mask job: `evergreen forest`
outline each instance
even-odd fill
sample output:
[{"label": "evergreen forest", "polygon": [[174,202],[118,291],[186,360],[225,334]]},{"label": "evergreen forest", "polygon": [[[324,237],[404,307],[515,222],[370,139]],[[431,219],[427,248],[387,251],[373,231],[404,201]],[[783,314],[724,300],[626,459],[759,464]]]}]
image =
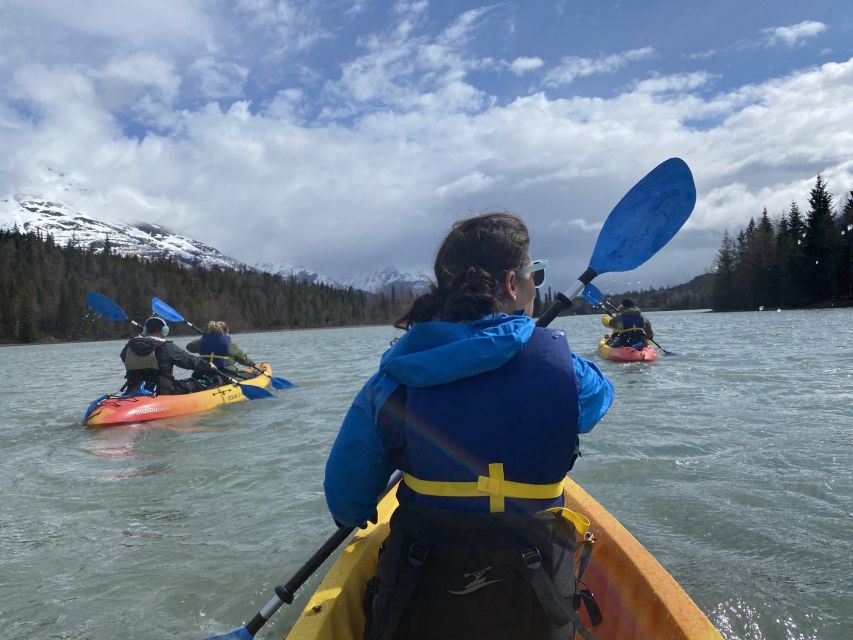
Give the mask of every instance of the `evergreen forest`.
[{"label": "evergreen forest", "polygon": [[779,218],[771,219],[765,208],[757,222],[753,219],[734,237],[725,231],[715,262],[715,272],[710,306],[717,311],[756,310],[760,308],[798,308],[853,305],[853,191],[849,192],[840,212],[836,213],[833,198],[822,175],[818,175],[809,196],[809,210],[803,215],[795,201]]},{"label": "evergreen forest", "polygon": [[[809,210],[804,214],[795,202],[780,216],[771,219],[765,207],[757,222],[753,219],[735,236],[725,231],[712,269],[687,283],[672,287],[635,290],[608,295],[609,300],[617,305],[622,298],[631,298],[642,310],[712,309],[716,311],[757,310],[761,308],[796,308],[853,306],[853,191],[849,192],[840,212],[836,212],[833,198],[823,177],[818,175],[809,195]],[[584,303],[574,309],[573,313],[587,313],[599,311]],[[543,302],[546,308],[555,295],[549,288]]]},{"label": "evergreen forest", "polygon": [[[0,231],[0,342],[15,343],[76,340],[115,339],[126,337],[134,331],[130,323],[109,322],[86,307],[86,293],[91,290],[106,295],[118,303],[129,318],[140,323],[151,315],[150,298],[157,296],[179,310],[183,316],[197,325],[212,320],[226,320],[233,332],[372,324],[390,324],[406,301],[394,290],[385,295],[308,283],[260,272],[186,267],[173,260],[146,261],[134,256],[122,256],[112,252],[108,240],[101,252],[73,245],[59,246],[48,236],[33,232],[22,233],[15,229]],[[173,334],[192,333],[188,329],[173,326]]]},{"label": "evergreen forest", "polygon": [[[131,333],[130,323],[109,322],[86,307],[86,291],[97,291],[115,300],[130,318],[140,322],[151,315],[151,296],[162,298],[196,324],[214,319],[227,321],[234,332],[392,323],[411,297],[394,290],[379,294],[308,283],[254,271],[181,266],[176,260],[149,261],[113,253],[108,240],[101,251],[74,245],[58,246],[50,236],[15,229],[0,231],[0,342],[11,343],[124,338]],[[630,296],[643,310],[710,309],[725,311],[853,305],[853,190],[837,213],[825,180],[819,174],[809,195],[809,209],[803,214],[795,201],[782,215],[772,219],[766,210],[734,236],[725,230],[712,271],[676,287],[623,292],[610,297],[615,302]],[[549,289],[536,305],[537,312],[551,303],[554,293]],[[572,310],[576,314],[596,311],[585,302]],[[175,333],[190,333],[175,326]]]}]

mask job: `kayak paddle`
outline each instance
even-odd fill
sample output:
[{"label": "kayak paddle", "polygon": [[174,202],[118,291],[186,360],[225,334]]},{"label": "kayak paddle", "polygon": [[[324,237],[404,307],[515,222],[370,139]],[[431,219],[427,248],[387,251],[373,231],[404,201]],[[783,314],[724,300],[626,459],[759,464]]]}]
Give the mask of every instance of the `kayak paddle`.
[{"label": "kayak paddle", "polygon": [[696,191],[691,171],[685,162],[679,158],[670,158],[656,167],[627,192],[610,213],[601,230],[587,269],[579,278],[580,286],[570,293],[557,292],[555,302],[538,318],[537,326],[547,326],[565,308],[571,307],[573,299],[598,275],[610,272],[629,271],[643,264],[671,240],[691,214],[696,200]]},{"label": "kayak paddle", "polygon": [[[605,298],[605,296],[594,284],[590,283],[586,285],[581,293],[582,297],[592,304],[604,307],[614,312],[618,312],[617,308]],[[666,350],[652,338],[647,338],[663,352],[665,356],[675,356],[679,354]]]},{"label": "kayak paddle", "polygon": [[[162,300],[156,297],[152,297],[151,303],[153,312],[169,321],[176,322],[183,322],[202,336],[205,332],[187,320],[176,310]],[[269,378],[273,387],[280,390],[297,386],[288,380],[280,377],[272,376],[255,366],[250,367]]]},{"label": "kayak paddle", "polygon": [[[355,526],[344,526],[338,528],[297,572],[288,582],[275,588],[276,595],[244,626],[233,630],[227,633],[209,637],[204,640],[251,640],[257,632],[282,605],[292,603],[296,592],[304,583],[354,530]],[[402,477],[402,472],[396,470],[391,476],[388,483],[379,500],[385,497],[399,482]]]},{"label": "kayak paddle", "polygon": [[94,311],[109,320],[114,321],[128,321],[135,327],[141,331],[142,327],[136,321],[130,320],[118,304],[108,297],[98,293],[90,291],[86,296],[87,306]]},{"label": "kayak paddle", "polygon": [[[116,302],[104,295],[93,292],[87,293],[87,303],[89,307],[106,318],[113,321],[129,321],[135,327],[142,331],[142,326],[138,323],[129,319],[121,308]],[[245,397],[250,400],[253,400],[270,397],[275,397],[272,393],[262,388],[250,385],[242,385],[239,380],[226,376],[233,384],[237,384]]]}]

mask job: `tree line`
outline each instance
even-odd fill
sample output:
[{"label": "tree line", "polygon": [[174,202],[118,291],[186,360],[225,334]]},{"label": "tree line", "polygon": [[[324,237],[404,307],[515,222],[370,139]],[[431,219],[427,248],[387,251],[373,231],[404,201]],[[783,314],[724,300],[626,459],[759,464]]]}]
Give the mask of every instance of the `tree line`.
[{"label": "tree line", "polygon": [[[836,306],[853,306],[853,189],[838,213],[825,180],[819,174],[809,195],[809,209],[804,215],[795,201],[779,216],[771,219],[765,207],[757,222],[752,217],[746,227],[733,236],[726,229],[711,270],[682,285],[629,291],[608,296],[614,304],[629,297],[644,310],[712,309],[718,311],[756,310],[761,307],[772,308],[794,308]],[[574,306],[572,312],[581,314],[600,311],[581,301]],[[549,289],[544,295],[543,306],[547,308],[555,294]]]},{"label": "tree line", "polygon": [[[47,340],[78,340],[117,339],[128,335],[130,324],[106,321],[86,307],[85,297],[88,291],[97,291],[115,300],[130,318],[140,322],[151,315],[151,296],[161,297],[195,323],[224,319],[235,332],[390,323],[399,313],[408,298],[396,291],[374,294],[351,288],[342,289],[254,271],[182,266],[174,258],[148,261],[135,256],[121,256],[112,251],[108,240],[101,251],[78,246],[73,241],[62,247],[39,232],[21,232],[15,229],[0,231],[0,341],[28,343]],[[176,333],[186,332],[179,327],[173,327]]]},{"label": "tree line", "polygon": [[765,207],[757,223],[752,219],[734,238],[725,230],[715,261],[715,274],[711,305],[716,311],[755,310],[760,307],[777,308],[796,308],[852,304],[853,300],[853,190],[849,193],[840,213],[836,213],[833,198],[822,175],[818,175],[809,197],[809,210],[803,215],[795,201],[791,203],[789,210],[776,219],[770,219]]}]

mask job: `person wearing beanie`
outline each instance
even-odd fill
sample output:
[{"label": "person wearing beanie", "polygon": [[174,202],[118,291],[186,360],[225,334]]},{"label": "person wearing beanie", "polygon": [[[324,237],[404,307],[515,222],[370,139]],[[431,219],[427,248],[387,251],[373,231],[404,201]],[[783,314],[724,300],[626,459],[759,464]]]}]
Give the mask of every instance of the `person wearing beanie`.
[{"label": "person wearing beanie", "polygon": [[606,316],[604,324],[614,330],[608,342],[608,346],[615,347],[623,347],[628,346],[640,349],[648,346],[648,341],[654,337],[652,326],[650,321],[642,315],[641,311],[630,298],[623,299],[614,316]]},{"label": "person wearing beanie", "polygon": [[166,395],[189,393],[205,388],[203,382],[191,379],[183,380],[176,380],[173,374],[174,367],[200,372],[211,372],[216,370],[212,364],[185,351],[166,338],[169,333],[169,327],[165,320],[157,316],[152,316],[145,321],[140,335],[130,339],[121,351],[120,356],[126,368],[126,382],[123,388],[128,393],[139,392]]}]

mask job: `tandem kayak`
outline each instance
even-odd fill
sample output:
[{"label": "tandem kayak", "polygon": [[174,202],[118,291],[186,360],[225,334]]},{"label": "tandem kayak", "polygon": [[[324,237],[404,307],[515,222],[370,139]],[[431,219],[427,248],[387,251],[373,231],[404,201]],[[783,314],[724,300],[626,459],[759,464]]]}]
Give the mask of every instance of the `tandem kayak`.
[{"label": "tandem kayak", "polygon": [[616,362],[651,362],[658,359],[659,355],[656,349],[652,345],[647,346],[642,349],[638,349],[631,347],[611,347],[607,345],[607,337],[605,336],[599,341],[598,348],[599,355],[604,359]]},{"label": "tandem kayak", "polygon": [[[245,400],[246,396],[240,388],[241,386],[266,387],[271,383],[272,367],[264,362],[257,366],[263,373],[247,379],[241,379],[240,385],[228,384],[188,394],[147,396],[106,395],[94,401],[87,410],[83,420],[87,427],[104,427],[173,417],[187,414],[207,411],[223,404],[228,404]],[[252,373],[251,369],[240,373]]]},{"label": "tandem kayak", "polygon": [[[582,581],[594,594],[603,617],[600,624],[588,627],[597,640],[722,640],[722,636],[682,588],[649,552],[610,514],[577,484],[567,477],[565,488],[566,506],[589,517],[589,531],[596,537],[589,564]],[[388,535],[390,515],[398,504],[393,490],[383,499],[378,508],[378,524],[359,530],[327,572],[285,640],[362,640],[365,620],[362,604],[367,582],[375,573],[380,545]],[[583,608],[580,616],[586,625],[591,625]]]}]

